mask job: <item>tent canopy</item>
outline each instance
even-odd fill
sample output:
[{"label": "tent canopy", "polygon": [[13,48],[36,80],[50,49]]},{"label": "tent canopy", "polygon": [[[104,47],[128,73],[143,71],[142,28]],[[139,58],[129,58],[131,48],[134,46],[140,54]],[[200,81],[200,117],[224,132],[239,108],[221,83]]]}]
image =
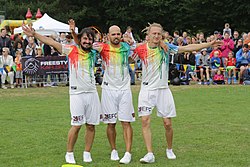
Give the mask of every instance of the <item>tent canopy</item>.
[{"label": "tent canopy", "polygon": [[[45,13],[40,19],[34,22],[32,27],[36,30],[36,32],[42,35],[50,35],[55,33],[64,32],[70,32],[69,27],[69,25],[56,20],[52,18]],[[14,34],[21,33],[22,33],[22,27],[19,27],[14,29]],[[78,33],[78,29],[77,26],[75,30],[77,34]]]}]

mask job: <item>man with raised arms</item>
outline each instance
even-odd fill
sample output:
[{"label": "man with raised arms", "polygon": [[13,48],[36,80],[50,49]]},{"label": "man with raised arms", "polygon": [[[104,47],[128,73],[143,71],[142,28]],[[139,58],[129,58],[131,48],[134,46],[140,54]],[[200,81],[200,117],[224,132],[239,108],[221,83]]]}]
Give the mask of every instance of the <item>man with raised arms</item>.
[{"label": "man with raised arms", "polygon": [[150,116],[154,107],[158,108],[157,109],[157,115],[163,119],[163,124],[165,128],[165,133],[167,144],[166,154],[169,159],[177,159],[172,149],[173,132],[171,118],[176,116],[176,111],[173,97],[168,85],[169,60],[169,56],[170,52],[176,53],[189,52],[195,50],[199,50],[214,45],[219,45],[223,42],[215,41],[208,43],[197,44],[193,44],[185,46],[177,46],[167,43],[166,44],[168,47],[168,51],[166,52],[162,49],[161,41],[162,37],[163,29],[161,25],[156,23],[152,23],[146,28],[147,34],[148,39],[146,43],[139,46],[134,50],[134,55],[131,56],[135,59],[140,58],[142,63],[142,76],[141,89],[139,94],[138,105],[138,113],[141,118],[142,124],[142,129],[144,141],[148,152],[144,157],[140,159],[140,162],[145,163],[151,163],[155,162],[155,158],[153,153],[151,132],[150,125],[151,120]]},{"label": "man with raised arms", "polygon": [[33,30],[26,26],[23,26],[23,30],[26,35],[32,36],[46,44],[54,47],[61,53],[68,55],[69,75],[69,87],[70,101],[71,123],[71,127],[68,134],[67,151],[65,158],[67,163],[76,164],[73,151],[81,126],[84,124],[86,125],[85,138],[85,149],[83,153],[83,162],[92,162],[90,151],[94,140],[95,132],[95,125],[99,125],[100,115],[100,103],[98,95],[95,84],[94,71],[94,67],[96,56],[96,51],[91,49],[94,41],[94,35],[93,31],[89,28],[84,28],[77,36],[79,42],[79,46],[71,45],[63,45],[57,42],[50,38],[41,35],[37,33]]}]

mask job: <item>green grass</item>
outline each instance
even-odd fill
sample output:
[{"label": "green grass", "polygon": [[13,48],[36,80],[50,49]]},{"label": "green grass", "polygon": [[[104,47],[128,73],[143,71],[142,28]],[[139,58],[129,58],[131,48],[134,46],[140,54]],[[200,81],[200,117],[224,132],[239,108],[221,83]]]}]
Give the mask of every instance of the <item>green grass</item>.
[{"label": "green grass", "polygon": [[[157,117],[155,111],[152,117],[153,146],[156,157],[156,163],[149,165],[143,165],[139,163],[139,159],[145,155],[146,151],[142,136],[140,119],[133,123],[134,133],[132,152],[133,156],[132,163],[126,166],[136,167],[139,166],[182,167],[245,167],[250,166],[250,110],[249,106],[250,96],[250,87],[244,86],[229,86],[189,86],[171,87],[175,100],[177,111],[177,117],[173,119],[174,135],[174,140],[173,147],[177,156],[177,160],[168,160],[165,156],[165,151],[166,145],[163,125],[161,118]],[[17,167],[60,167],[64,162],[64,157],[66,149],[67,134],[70,127],[69,98],[68,91],[68,87],[59,87],[55,88],[37,88],[6,90],[0,90],[0,153],[0,166]],[[117,162],[113,162],[109,160],[110,149],[105,130],[107,125],[101,124],[96,127],[96,136],[92,151],[93,164],[82,164],[82,152],[84,148],[84,127],[80,132],[78,140],[75,147],[75,157],[79,164],[86,166],[104,167],[117,166],[123,166]],[[125,146],[123,141],[122,130],[120,123],[117,124],[117,146],[121,158],[123,155]],[[132,87],[135,110],[136,110],[139,86]]]}]

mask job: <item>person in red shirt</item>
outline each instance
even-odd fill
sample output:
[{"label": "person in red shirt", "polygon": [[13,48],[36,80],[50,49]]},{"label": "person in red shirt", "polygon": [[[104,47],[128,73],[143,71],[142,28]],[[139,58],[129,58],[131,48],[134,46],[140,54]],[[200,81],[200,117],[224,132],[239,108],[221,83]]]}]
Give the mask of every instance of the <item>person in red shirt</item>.
[{"label": "person in red shirt", "polygon": [[226,83],[231,84],[232,78],[231,79],[232,73],[233,71],[233,83],[235,84],[237,83],[236,76],[236,58],[233,57],[233,53],[234,54],[231,50],[228,54],[228,58],[225,59],[226,69],[226,70],[228,73],[228,82]]}]

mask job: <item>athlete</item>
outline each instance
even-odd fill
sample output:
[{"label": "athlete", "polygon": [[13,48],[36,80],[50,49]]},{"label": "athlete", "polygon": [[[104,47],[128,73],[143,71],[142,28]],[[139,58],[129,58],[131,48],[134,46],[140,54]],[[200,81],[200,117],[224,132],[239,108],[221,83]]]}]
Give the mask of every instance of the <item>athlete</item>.
[{"label": "athlete", "polygon": [[95,132],[95,125],[99,125],[100,115],[100,103],[97,91],[95,84],[94,71],[94,67],[96,56],[96,51],[91,49],[94,41],[94,35],[93,31],[89,28],[84,28],[77,36],[79,42],[79,46],[71,45],[63,45],[57,42],[50,38],[41,35],[37,33],[32,29],[26,26],[22,26],[24,33],[28,36],[32,36],[46,44],[52,46],[60,52],[60,53],[68,55],[69,75],[69,87],[70,101],[71,123],[71,127],[68,133],[67,151],[65,157],[67,163],[74,164],[76,163],[73,152],[75,143],[76,143],[81,126],[85,124],[86,128],[85,135],[85,149],[83,153],[83,162],[92,162],[92,158],[90,153],[92,145],[94,140]]},{"label": "athlete", "polygon": [[144,157],[140,159],[140,162],[145,163],[151,163],[155,162],[155,157],[153,153],[151,132],[150,125],[151,120],[150,116],[154,107],[158,108],[157,115],[163,119],[163,123],[165,128],[165,132],[167,144],[166,154],[169,159],[176,159],[176,155],[174,153],[172,149],[173,131],[171,119],[176,116],[176,111],[174,102],[173,97],[168,85],[169,54],[171,53],[177,53],[190,52],[194,50],[199,50],[214,45],[220,45],[223,43],[219,41],[215,41],[208,43],[196,44],[192,44],[184,46],[176,46],[168,43],[164,43],[168,46],[167,52],[164,51],[161,46],[161,42],[163,31],[162,25],[155,23],[149,25],[146,29],[148,38],[146,43],[139,46],[134,50],[134,54],[132,56],[133,59],[141,59],[142,65],[142,76],[141,89],[139,94],[138,105],[138,113],[141,118],[142,124],[142,129],[144,141],[148,152]]}]

